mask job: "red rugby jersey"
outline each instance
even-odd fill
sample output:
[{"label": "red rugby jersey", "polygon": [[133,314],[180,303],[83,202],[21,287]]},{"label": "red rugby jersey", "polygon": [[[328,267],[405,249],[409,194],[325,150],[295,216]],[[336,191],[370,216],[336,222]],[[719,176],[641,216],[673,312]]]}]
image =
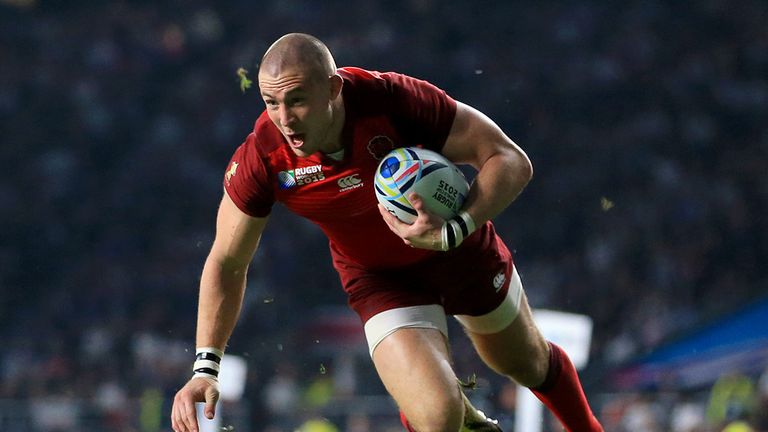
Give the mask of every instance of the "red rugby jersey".
[{"label": "red rugby jersey", "polygon": [[297,157],[264,111],[258,119],[253,131],[235,152],[225,174],[224,186],[231,199],[246,214],[256,217],[268,216],[275,201],[280,202],[293,212],[316,223],[327,234],[336,268],[340,270],[345,266],[360,266],[371,269],[391,268],[415,263],[436,253],[406,246],[401,239],[391,232],[379,214],[373,187],[374,174],[382,157],[395,147],[422,146],[439,152],[447,139],[456,111],[456,102],[443,91],[427,82],[396,73],[383,73],[348,67],[337,70],[344,80],[342,93],[346,115],[342,136],[345,152],[342,160],[336,161],[318,152],[306,158]]}]

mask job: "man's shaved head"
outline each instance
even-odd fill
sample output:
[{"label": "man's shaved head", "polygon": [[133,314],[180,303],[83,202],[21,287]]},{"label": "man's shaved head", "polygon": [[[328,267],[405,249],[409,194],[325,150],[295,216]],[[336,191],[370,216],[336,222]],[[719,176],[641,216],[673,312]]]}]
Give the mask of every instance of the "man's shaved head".
[{"label": "man's shaved head", "polygon": [[289,69],[299,69],[304,71],[308,77],[326,79],[336,73],[336,65],[331,53],[324,43],[311,35],[300,33],[291,33],[283,36],[273,43],[263,56],[258,74],[274,77],[278,76],[282,71]]},{"label": "man's shaved head", "polygon": [[272,44],[263,56],[258,75],[259,89],[266,106],[266,111],[273,124],[280,130],[291,149],[300,157],[305,157],[317,152],[332,153],[342,148],[341,133],[344,123],[344,104],[341,95],[344,80],[337,72],[334,59],[325,44],[313,36],[299,33],[291,33],[280,38]]}]

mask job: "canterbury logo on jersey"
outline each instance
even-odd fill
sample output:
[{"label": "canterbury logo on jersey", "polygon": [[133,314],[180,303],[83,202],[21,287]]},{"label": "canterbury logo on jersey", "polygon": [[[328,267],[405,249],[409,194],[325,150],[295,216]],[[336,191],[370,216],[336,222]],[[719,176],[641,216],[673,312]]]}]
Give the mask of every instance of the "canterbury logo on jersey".
[{"label": "canterbury logo on jersey", "polygon": [[291,170],[280,171],[278,174],[278,182],[281,189],[288,189],[290,188],[320,181],[326,179],[322,171],[322,165],[311,165],[313,166],[302,167]]},{"label": "canterbury logo on jersey", "polygon": [[493,281],[493,285],[495,289],[496,292],[500,292],[499,291],[502,287],[506,279],[504,272],[500,272],[494,277]]},{"label": "canterbury logo on jersey", "polygon": [[353,174],[342,178],[337,181],[337,183],[340,188],[339,192],[342,192],[364,186],[363,185],[363,181],[359,178],[359,174]]}]

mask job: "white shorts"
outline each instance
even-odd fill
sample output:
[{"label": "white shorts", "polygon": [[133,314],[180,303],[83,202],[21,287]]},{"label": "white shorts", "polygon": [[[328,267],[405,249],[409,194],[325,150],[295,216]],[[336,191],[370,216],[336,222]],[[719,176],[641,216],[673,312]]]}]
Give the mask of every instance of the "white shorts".
[{"label": "white shorts", "polygon": [[[430,305],[412,306],[386,310],[371,317],[365,324],[364,328],[369,348],[369,353],[372,357],[374,350],[382,340],[400,328],[430,328],[439,330],[447,339],[448,335],[446,315],[442,305],[434,304]],[[517,270],[513,267],[507,294],[501,304],[492,311],[481,316],[455,315],[456,319],[470,332],[481,334],[490,334],[498,332],[509,326],[518,315],[523,291],[522,283]]]}]

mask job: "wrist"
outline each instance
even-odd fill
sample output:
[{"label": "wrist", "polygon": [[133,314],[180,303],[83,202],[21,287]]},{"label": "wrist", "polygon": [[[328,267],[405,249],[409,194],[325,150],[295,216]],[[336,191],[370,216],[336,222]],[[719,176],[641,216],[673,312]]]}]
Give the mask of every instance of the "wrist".
[{"label": "wrist", "polygon": [[465,211],[462,211],[453,218],[445,221],[442,228],[441,235],[442,241],[441,250],[446,251],[458,247],[463,241],[466,238],[474,232],[476,228],[475,222],[469,213]]},{"label": "wrist", "polygon": [[201,377],[208,378],[218,381],[218,377],[220,369],[220,364],[224,354],[223,351],[214,347],[202,347],[196,349],[196,358],[192,368],[194,373],[193,378]]}]

